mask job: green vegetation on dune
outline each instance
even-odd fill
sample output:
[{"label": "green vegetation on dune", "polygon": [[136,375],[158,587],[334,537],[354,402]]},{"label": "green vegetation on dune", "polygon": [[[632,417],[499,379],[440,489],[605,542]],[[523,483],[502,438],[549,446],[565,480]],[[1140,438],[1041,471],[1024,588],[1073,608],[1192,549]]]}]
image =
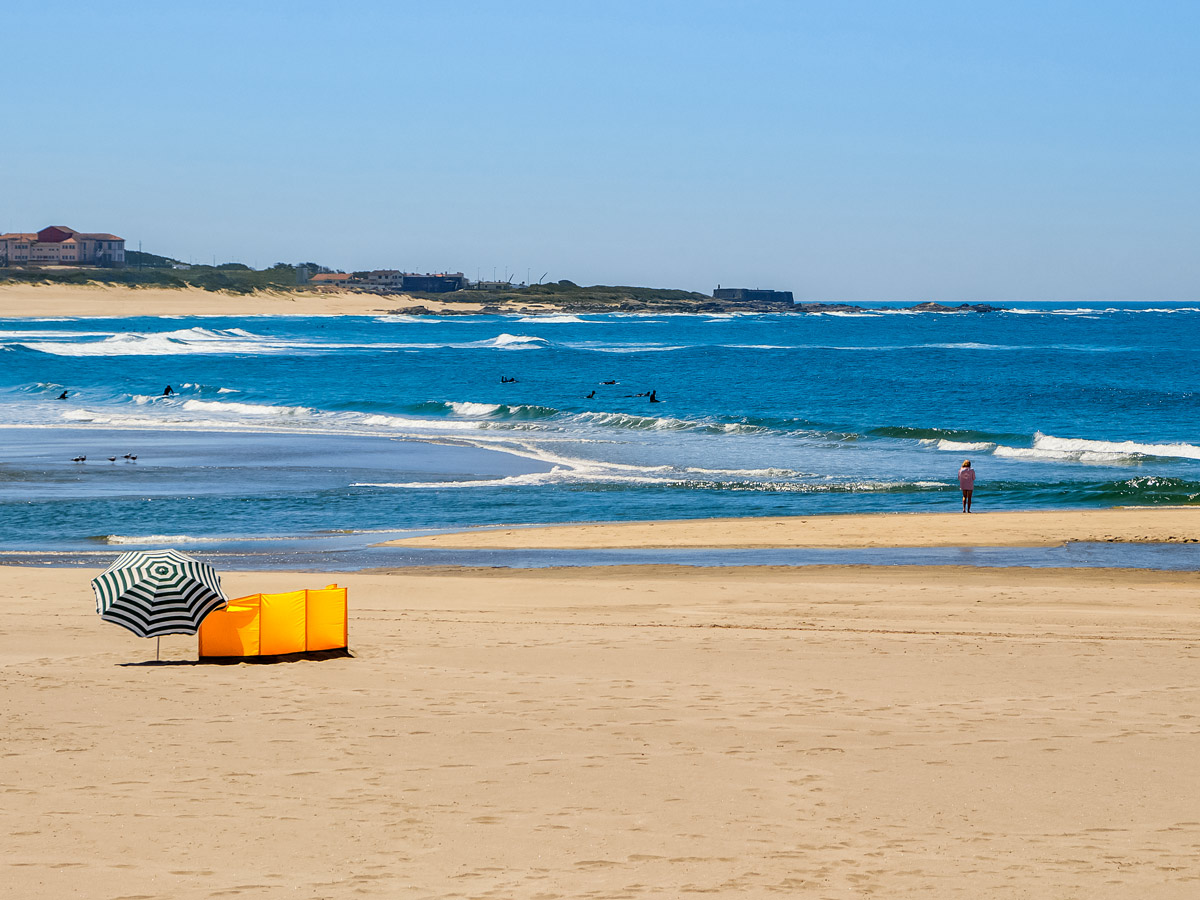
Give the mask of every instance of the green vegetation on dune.
[{"label": "green vegetation on dune", "polygon": [[330,270],[313,263],[288,264],[278,263],[268,269],[256,270],[241,263],[226,263],[214,266],[185,264],[167,257],[136,251],[127,251],[125,268],[0,268],[0,283],[11,282],[82,285],[99,284],[175,288],[196,287],[204,290],[246,294],[262,291],[297,290],[297,268],[305,265],[311,274]]}]

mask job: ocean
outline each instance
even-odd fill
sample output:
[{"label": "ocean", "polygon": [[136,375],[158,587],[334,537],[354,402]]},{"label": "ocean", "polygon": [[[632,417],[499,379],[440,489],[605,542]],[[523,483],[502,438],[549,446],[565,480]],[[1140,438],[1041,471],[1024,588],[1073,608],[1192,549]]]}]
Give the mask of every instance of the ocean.
[{"label": "ocean", "polygon": [[1196,503],[1200,493],[1200,306],[1165,304],[1024,304],[1003,313],[928,314],[875,309],[851,314],[458,316],[0,319],[0,551],[72,551],[154,545],[215,547],[263,540],[363,544],[382,535],[512,524],[959,509],[956,470],[969,457],[978,472],[976,511]]}]

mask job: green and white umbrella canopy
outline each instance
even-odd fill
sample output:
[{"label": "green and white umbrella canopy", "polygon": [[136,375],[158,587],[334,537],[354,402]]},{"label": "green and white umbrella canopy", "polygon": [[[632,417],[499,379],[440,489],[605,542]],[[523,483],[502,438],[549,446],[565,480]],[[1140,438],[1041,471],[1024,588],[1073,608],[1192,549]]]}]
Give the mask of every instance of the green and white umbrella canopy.
[{"label": "green and white umbrella canopy", "polygon": [[141,637],[156,637],[169,634],[194,634],[208,613],[226,606],[227,599],[221,588],[220,577],[211,566],[174,550],[154,550],[125,552],[103,573],[91,582],[97,601],[96,608],[102,619],[122,626]]}]

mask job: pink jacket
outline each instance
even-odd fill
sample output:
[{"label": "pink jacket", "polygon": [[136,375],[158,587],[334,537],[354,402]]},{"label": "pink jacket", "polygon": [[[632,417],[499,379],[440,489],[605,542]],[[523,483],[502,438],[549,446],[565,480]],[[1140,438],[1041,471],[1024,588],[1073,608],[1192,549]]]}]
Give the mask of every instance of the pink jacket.
[{"label": "pink jacket", "polygon": [[960,488],[965,491],[973,489],[976,477],[976,473],[974,469],[969,467],[962,467],[959,471],[958,479],[959,479]]}]

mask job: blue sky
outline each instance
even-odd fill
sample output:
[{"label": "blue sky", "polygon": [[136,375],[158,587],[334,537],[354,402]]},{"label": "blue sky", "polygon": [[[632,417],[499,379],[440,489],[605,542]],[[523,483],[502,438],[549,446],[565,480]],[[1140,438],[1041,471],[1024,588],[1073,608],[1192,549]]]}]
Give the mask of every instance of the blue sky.
[{"label": "blue sky", "polygon": [[381,267],[525,276],[709,290],[717,285],[788,288],[803,300],[1200,300],[1200,4],[1153,2],[620,2],[247,2],[6,5],[0,23],[0,69],[8,86],[0,113],[0,230],[34,230],[50,223],[118,233],[132,246],[196,261],[315,261],[345,269]]}]

